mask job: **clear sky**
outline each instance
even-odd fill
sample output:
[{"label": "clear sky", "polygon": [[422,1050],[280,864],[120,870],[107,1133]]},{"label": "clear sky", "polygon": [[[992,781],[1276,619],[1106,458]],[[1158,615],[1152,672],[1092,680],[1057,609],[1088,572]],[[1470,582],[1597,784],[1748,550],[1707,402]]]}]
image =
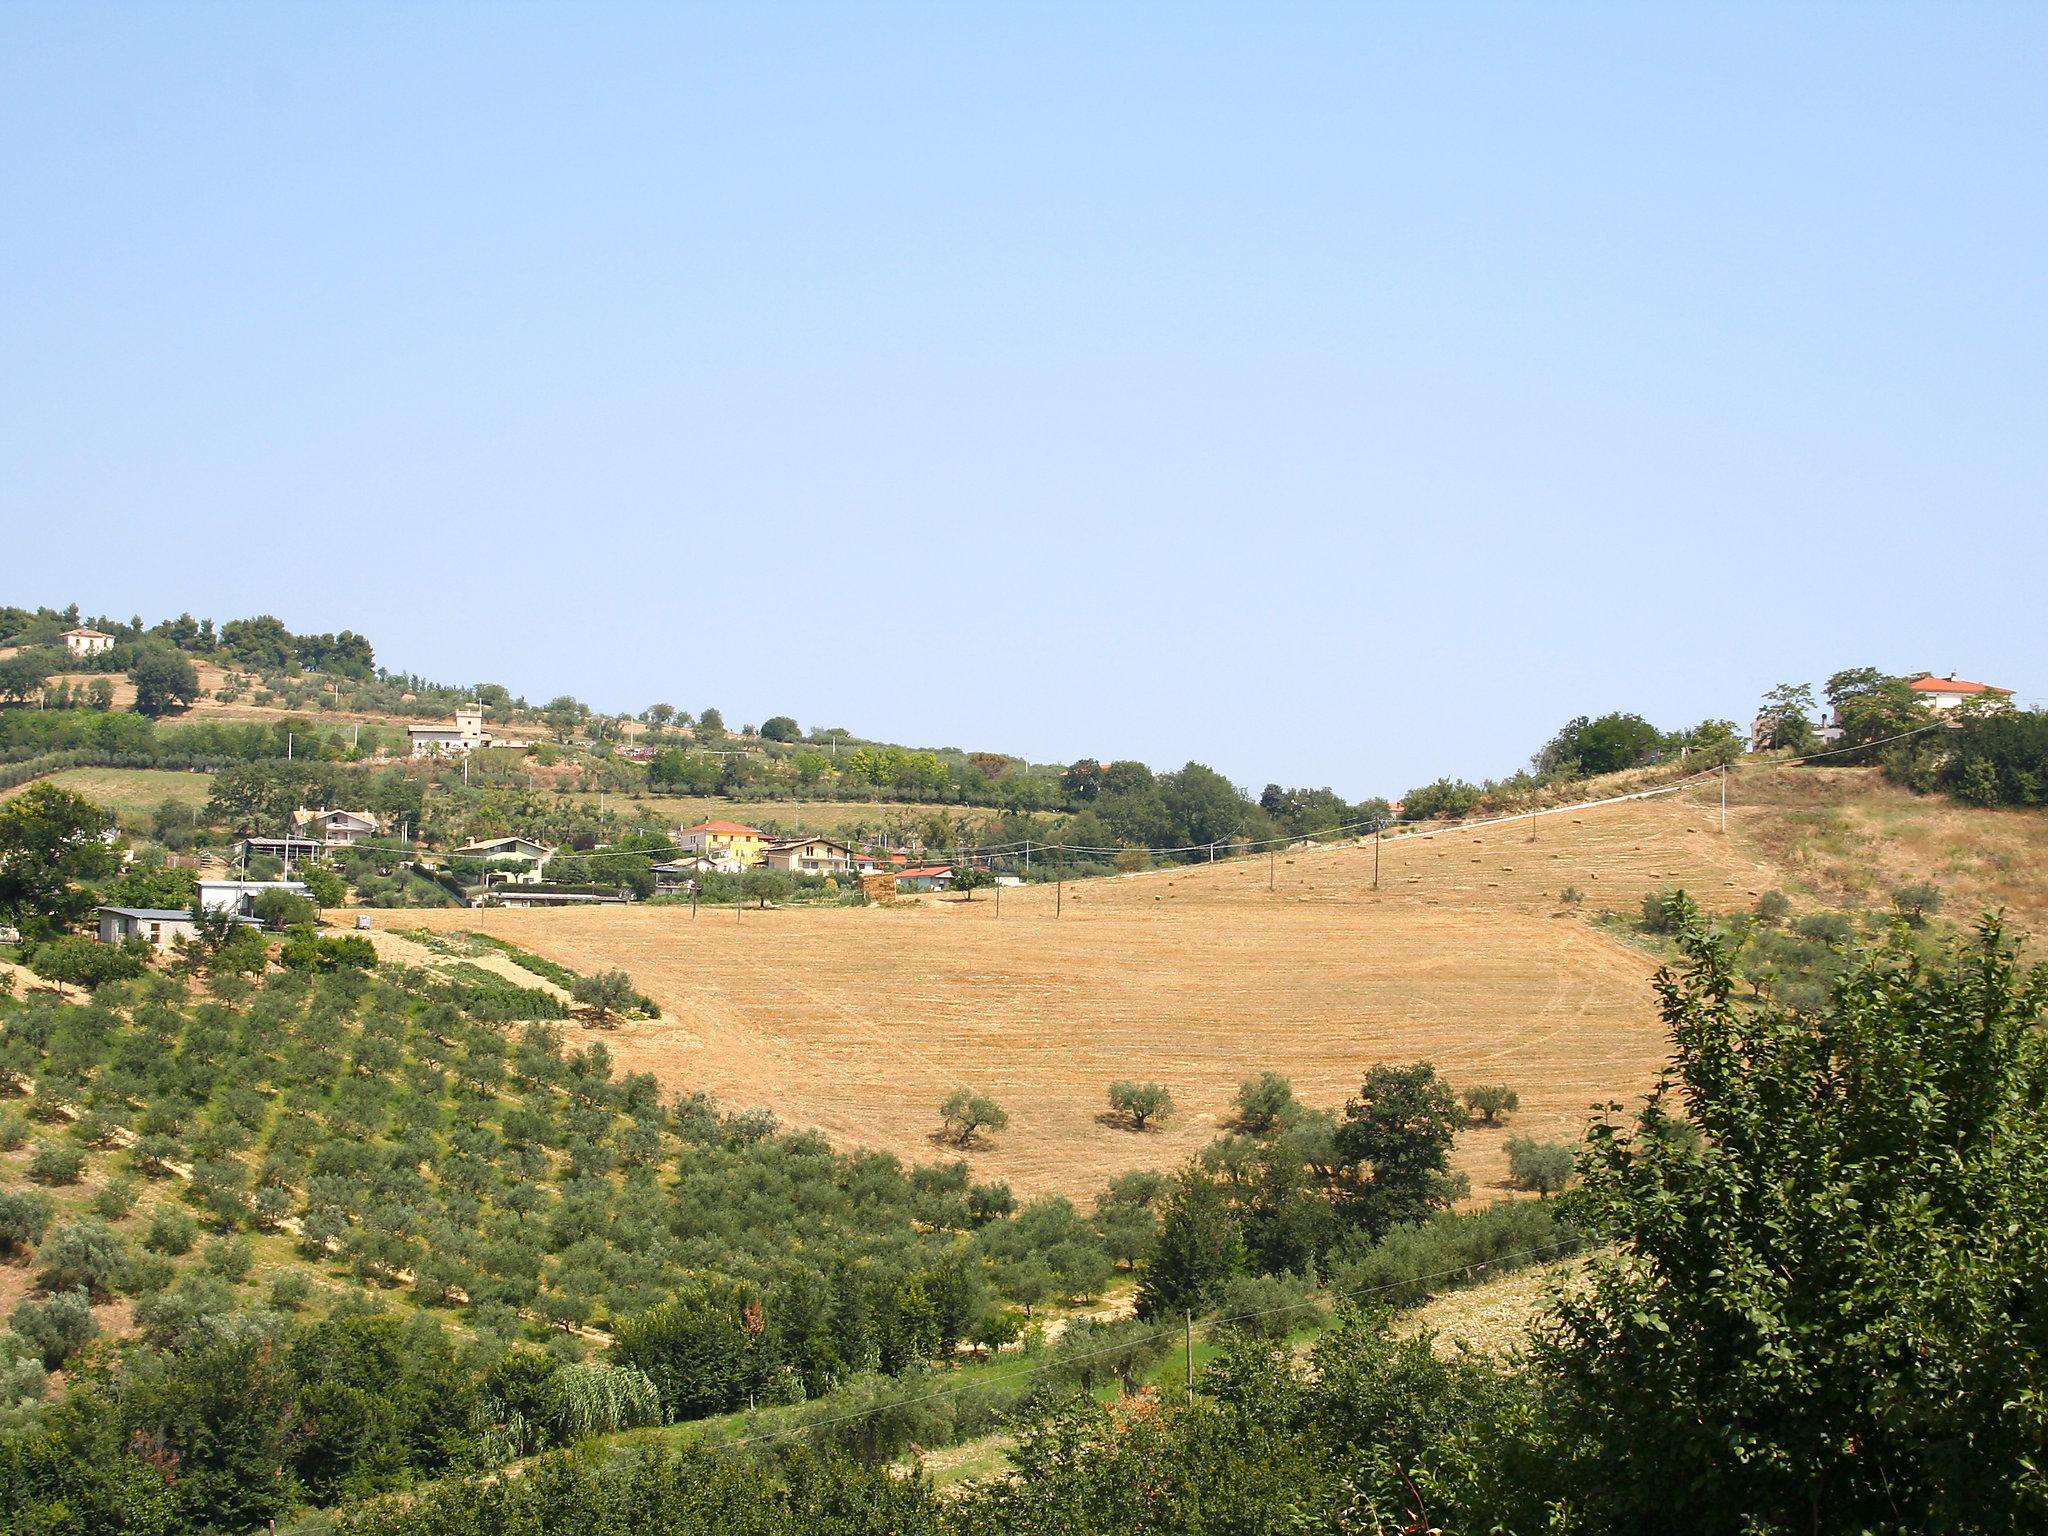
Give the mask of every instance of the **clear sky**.
[{"label": "clear sky", "polygon": [[1048,760],[1121,755],[1363,795],[1513,771],[1567,717],[1625,707],[1667,726],[1751,714],[1763,688],[1853,665],[1949,671],[2048,697],[2048,5],[1841,5],[132,5],[11,3],[0,18],[0,600],[146,615],[275,613],[295,629],[365,631],[388,666],[634,711],[654,701]]}]

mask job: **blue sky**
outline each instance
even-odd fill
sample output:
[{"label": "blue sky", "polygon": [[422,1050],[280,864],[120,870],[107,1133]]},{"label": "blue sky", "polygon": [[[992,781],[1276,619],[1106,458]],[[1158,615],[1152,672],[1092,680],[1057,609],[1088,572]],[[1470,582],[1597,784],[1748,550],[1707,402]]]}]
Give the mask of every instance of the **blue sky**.
[{"label": "blue sky", "polygon": [[2048,697],[2048,432],[2048,8],[2037,6],[686,5],[14,5],[0,12],[0,593],[124,614],[275,612],[296,629],[359,628],[390,666],[633,710],[655,701],[1049,760],[1122,755],[1364,795],[1512,771],[1570,715],[1632,708],[1667,726],[1749,714],[1764,687],[1853,665],[1942,670]]}]

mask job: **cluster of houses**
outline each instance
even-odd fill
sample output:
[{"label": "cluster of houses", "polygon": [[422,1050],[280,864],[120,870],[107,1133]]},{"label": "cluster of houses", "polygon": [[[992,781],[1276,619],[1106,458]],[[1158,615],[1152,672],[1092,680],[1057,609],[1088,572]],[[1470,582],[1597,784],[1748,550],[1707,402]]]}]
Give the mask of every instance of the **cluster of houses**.
[{"label": "cluster of houses", "polygon": [[953,876],[950,866],[916,864],[907,852],[868,852],[834,839],[818,836],[777,840],[764,831],[728,821],[712,820],[678,831],[675,841],[685,857],[650,866],[659,891],[689,890],[692,877],[705,872],[738,874],[757,867],[793,874],[836,877],[893,875],[897,891],[943,890]]}]

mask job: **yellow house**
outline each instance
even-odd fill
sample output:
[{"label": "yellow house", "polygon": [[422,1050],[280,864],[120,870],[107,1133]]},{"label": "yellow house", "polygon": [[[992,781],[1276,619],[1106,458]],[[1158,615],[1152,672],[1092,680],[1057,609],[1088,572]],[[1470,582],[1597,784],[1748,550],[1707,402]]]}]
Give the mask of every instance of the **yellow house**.
[{"label": "yellow house", "polygon": [[745,866],[752,866],[761,860],[768,838],[761,830],[726,821],[707,821],[696,826],[678,831],[676,844],[683,852],[733,860]]}]

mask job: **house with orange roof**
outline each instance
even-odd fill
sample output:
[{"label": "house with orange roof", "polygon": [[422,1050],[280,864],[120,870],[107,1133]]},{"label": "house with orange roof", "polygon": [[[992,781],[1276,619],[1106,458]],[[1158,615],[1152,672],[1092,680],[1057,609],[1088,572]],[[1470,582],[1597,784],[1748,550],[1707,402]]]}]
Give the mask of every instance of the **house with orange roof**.
[{"label": "house with orange roof", "polygon": [[679,830],[675,837],[676,846],[687,854],[700,854],[719,860],[733,860],[744,866],[751,866],[761,861],[769,835],[759,829],[728,821],[708,820],[695,826]]},{"label": "house with orange roof", "polygon": [[1924,705],[1939,713],[1951,712],[1973,700],[1994,707],[2002,707],[2009,703],[2013,691],[1978,682],[1961,679],[1952,671],[1944,679],[1924,673],[1909,680],[1909,686]]}]

